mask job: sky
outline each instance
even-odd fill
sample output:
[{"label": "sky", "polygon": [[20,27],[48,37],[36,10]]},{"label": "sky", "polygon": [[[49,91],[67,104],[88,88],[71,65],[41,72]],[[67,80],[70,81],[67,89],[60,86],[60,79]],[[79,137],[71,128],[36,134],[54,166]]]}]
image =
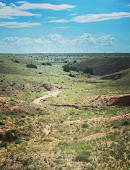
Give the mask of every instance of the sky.
[{"label": "sky", "polygon": [[25,1],[15,0],[2,0],[0,3],[0,53],[129,53],[130,51],[130,0],[39,0],[29,0]]}]

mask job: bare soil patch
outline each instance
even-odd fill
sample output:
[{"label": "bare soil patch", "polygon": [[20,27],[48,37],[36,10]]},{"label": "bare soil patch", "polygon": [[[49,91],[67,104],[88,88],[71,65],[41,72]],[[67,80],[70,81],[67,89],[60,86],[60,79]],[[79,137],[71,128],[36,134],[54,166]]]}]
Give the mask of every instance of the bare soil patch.
[{"label": "bare soil patch", "polygon": [[43,87],[48,91],[50,91],[54,89],[54,87],[50,84],[44,84],[40,86]]},{"label": "bare soil patch", "polygon": [[15,106],[8,104],[0,104],[0,111],[12,111],[19,108],[19,106]]},{"label": "bare soil patch", "polygon": [[43,131],[46,135],[50,135],[49,134],[51,131],[51,126],[50,125],[46,125],[46,126],[43,130]]},{"label": "bare soil patch", "polygon": [[51,97],[57,97],[58,94],[62,92],[63,91],[55,91],[51,92],[47,93],[49,94],[42,96],[44,97],[40,97],[34,100],[33,103],[36,104],[40,104],[40,102],[43,98],[44,99]]},{"label": "bare soil patch", "polygon": [[102,105],[113,106],[117,105],[115,106],[130,106],[130,94],[122,94],[124,95],[109,96],[102,96],[97,99],[96,102],[97,105]]},{"label": "bare soil patch", "polygon": [[112,74],[114,75],[110,75],[102,77],[103,80],[111,80],[109,79],[114,80],[120,79],[122,75],[120,74]]}]

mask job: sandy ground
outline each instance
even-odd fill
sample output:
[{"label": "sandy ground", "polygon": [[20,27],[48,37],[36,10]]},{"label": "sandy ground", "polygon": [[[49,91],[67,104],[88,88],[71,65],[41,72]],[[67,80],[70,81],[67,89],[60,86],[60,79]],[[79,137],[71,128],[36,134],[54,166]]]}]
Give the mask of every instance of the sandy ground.
[{"label": "sandy ground", "polygon": [[63,91],[52,91],[54,92],[49,92],[48,94],[38,98],[33,101],[34,104],[40,104],[40,102],[43,98],[44,99],[51,97],[55,97],[60,93]]}]

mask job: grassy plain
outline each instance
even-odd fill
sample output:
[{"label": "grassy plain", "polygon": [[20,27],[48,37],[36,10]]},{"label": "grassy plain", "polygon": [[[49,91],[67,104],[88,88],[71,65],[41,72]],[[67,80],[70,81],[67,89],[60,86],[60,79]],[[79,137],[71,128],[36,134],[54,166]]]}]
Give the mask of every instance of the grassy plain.
[{"label": "grassy plain", "polygon": [[[60,54],[54,55],[49,55],[36,54],[32,55],[26,54],[22,55],[1,55],[0,56],[0,138],[0,169],[32,169],[50,170],[51,169],[66,170],[70,169],[75,170],[85,170],[106,169],[111,170],[120,169],[129,170],[129,115],[130,106],[117,106],[109,104],[109,98],[115,96],[130,94],[130,69],[119,72],[122,76],[116,80],[103,80],[101,76],[96,76],[73,71],[67,72],[63,71],[62,65],[68,62],[72,62],[78,59],[83,60],[87,57],[92,57],[84,54],[80,56],[71,54],[70,56],[64,55],[60,56]],[[43,86],[45,84],[49,84],[53,86],[52,92],[53,91],[63,90],[57,97],[44,98],[39,105],[33,104],[33,100],[49,93]],[[27,68],[26,65],[31,63],[37,65],[37,69],[31,68]],[[51,66],[40,64],[50,62],[52,62]],[[75,76],[73,78],[70,74]]]}]

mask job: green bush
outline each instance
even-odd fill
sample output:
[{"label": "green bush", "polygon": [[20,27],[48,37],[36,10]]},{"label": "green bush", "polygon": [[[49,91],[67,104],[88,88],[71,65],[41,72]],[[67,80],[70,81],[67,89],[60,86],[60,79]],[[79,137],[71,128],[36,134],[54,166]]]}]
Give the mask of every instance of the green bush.
[{"label": "green bush", "polygon": [[26,137],[25,140],[28,141],[32,138],[29,137]]},{"label": "green bush", "polygon": [[15,142],[15,144],[19,144],[23,142],[19,139],[18,138]]},{"label": "green bush", "polygon": [[87,73],[88,73],[92,75],[94,74],[92,69],[91,68],[87,68],[82,72]]},{"label": "green bush", "polygon": [[0,147],[5,147],[6,148],[7,147],[7,143],[5,142],[1,142],[0,145]]},{"label": "green bush", "polygon": [[0,133],[0,140],[3,140],[4,137],[2,133]]},{"label": "green bush", "polygon": [[71,77],[77,77],[75,75],[71,74],[68,75]]},{"label": "green bush", "polygon": [[70,70],[74,71],[78,71],[78,68],[77,68],[73,66],[72,67],[71,65]]},{"label": "green bush", "polygon": [[48,62],[46,63],[41,63],[41,65],[45,65],[52,66],[52,63]]},{"label": "green bush", "polygon": [[82,128],[87,128],[88,126],[87,122],[86,124],[85,122],[83,125],[82,123]]},{"label": "green bush", "polygon": [[63,66],[63,70],[66,72],[69,72],[70,71],[70,67],[68,65],[64,65],[66,66]]},{"label": "green bush", "polygon": [[129,121],[127,120],[126,120],[122,123],[122,127],[123,126],[129,125]]},{"label": "green bush", "polygon": [[91,153],[87,151],[82,151],[81,154],[80,152],[78,156],[77,154],[77,158],[76,156],[75,161],[81,161],[86,162],[90,162],[90,157]]},{"label": "green bush", "polygon": [[37,70],[37,66],[33,64],[30,64],[26,65],[26,67],[31,68],[36,68]]},{"label": "green bush", "polygon": [[11,142],[17,139],[17,135],[15,130],[9,130],[5,132],[5,141]]}]

